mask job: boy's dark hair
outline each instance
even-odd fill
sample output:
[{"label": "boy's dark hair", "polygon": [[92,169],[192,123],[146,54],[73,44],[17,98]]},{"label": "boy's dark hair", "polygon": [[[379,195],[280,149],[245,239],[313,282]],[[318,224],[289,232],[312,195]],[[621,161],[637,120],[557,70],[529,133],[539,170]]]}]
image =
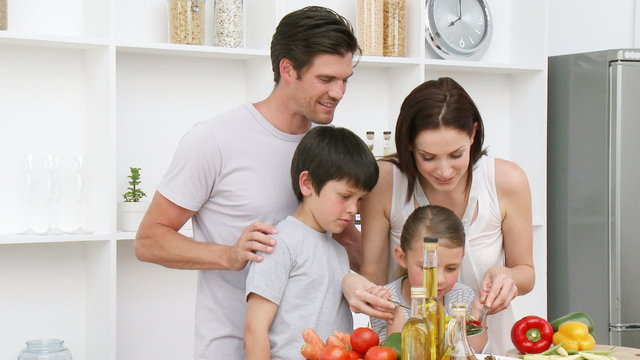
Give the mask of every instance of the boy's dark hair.
[{"label": "boy's dark hair", "polygon": [[330,126],[318,126],[311,129],[303,138],[297,147],[291,162],[291,178],[293,189],[298,201],[302,202],[303,196],[299,186],[299,175],[304,171],[308,171],[312,185],[316,193],[320,193],[323,187],[330,181],[347,180],[351,185],[367,192],[371,191],[378,181],[378,166],[373,155],[364,141],[348,129]]},{"label": "boy's dark hair", "polygon": [[298,74],[313,61],[314,57],[319,54],[346,55],[350,53],[355,55],[361,52],[352,27],[348,20],[331,9],[318,6],[308,6],[285,15],[281,20],[276,29],[271,42],[270,53],[275,84],[279,83],[281,75],[279,69],[280,61],[284,58],[289,59],[293,64],[294,68]]}]

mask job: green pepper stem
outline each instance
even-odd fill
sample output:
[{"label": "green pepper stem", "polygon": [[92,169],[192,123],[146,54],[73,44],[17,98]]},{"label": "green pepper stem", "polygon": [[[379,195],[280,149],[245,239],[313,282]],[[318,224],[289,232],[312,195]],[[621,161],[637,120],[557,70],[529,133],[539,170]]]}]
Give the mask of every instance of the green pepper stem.
[{"label": "green pepper stem", "polygon": [[538,328],[532,328],[527,330],[526,335],[527,339],[533,342],[536,342],[540,340],[541,338],[541,334]]}]

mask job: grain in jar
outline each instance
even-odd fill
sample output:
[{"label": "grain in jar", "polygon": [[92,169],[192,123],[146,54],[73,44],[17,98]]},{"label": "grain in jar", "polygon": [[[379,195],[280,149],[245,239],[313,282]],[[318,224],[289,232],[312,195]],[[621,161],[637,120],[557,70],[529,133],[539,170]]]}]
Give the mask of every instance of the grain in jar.
[{"label": "grain in jar", "polygon": [[235,48],[244,46],[244,27],[243,0],[215,0],[214,13],[216,41],[214,45],[222,47]]},{"label": "grain in jar", "polygon": [[393,56],[402,57],[406,56],[406,35],[407,31],[406,18],[406,0],[384,0],[384,13],[383,56]]},{"label": "grain in jar", "polygon": [[182,44],[201,45],[204,43],[205,17],[205,0],[168,0],[169,34],[169,40],[171,43]]},{"label": "grain in jar", "polygon": [[7,0],[0,0],[0,30],[7,30],[8,12]]},{"label": "grain in jar", "polygon": [[358,42],[362,50],[363,55],[383,56],[383,0],[357,0],[357,32]]}]

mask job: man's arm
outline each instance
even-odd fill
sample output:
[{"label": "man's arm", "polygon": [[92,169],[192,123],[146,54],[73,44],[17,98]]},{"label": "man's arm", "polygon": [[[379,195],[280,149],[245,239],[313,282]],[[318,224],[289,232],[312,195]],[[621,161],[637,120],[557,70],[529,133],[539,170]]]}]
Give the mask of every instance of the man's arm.
[{"label": "man's arm", "polygon": [[276,313],[278,306],[274,303],[255,293],[249,293],[247,303],[247,309],[243,342],[245,355],[245,360],[271,360],[271,354],[269,335],[269,331]]},{"label": "man's arm", "polygon": [[347,252],[349,260],[351,270],[355,272],[359,272],[362,259],[362,250],[361,235],[360,231],[356,227],[353,222],[340,233],[338,234],[333,234],[333,238],[345,248]]},{"label": "man's arm", "polygon": [[243,269],[248,261],[262,261],[262,256],[255,253],[259,251],[267,253],[272,252],[276,241],[268,235],[278,231],[272,226],[257,222],[246,227],[235,244],[231,246],[196,241],[177,232],[195,212],[181,207],[172,202],[161,194],[156,192],[136,234],[135,245],[135,252],[138,259],[142,261],[156,263],[170,268],[189,269],[208,269],[239,270]]}]

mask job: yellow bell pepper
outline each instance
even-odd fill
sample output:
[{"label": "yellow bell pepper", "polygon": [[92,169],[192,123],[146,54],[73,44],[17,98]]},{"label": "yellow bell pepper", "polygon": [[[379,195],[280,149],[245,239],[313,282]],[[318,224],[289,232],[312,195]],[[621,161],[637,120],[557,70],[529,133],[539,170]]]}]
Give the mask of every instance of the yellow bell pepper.
[{"label": "yellow bell pepper", "polygon": [[562,347],[566,350],[582,351],[587,350],[592,350],[595,346],[595,339],[589,332],[587,325],[581,322],[575,321],[570,321],[560,325],[557,332],[553,336],[553,344],[555,345],[562,344]]}]

